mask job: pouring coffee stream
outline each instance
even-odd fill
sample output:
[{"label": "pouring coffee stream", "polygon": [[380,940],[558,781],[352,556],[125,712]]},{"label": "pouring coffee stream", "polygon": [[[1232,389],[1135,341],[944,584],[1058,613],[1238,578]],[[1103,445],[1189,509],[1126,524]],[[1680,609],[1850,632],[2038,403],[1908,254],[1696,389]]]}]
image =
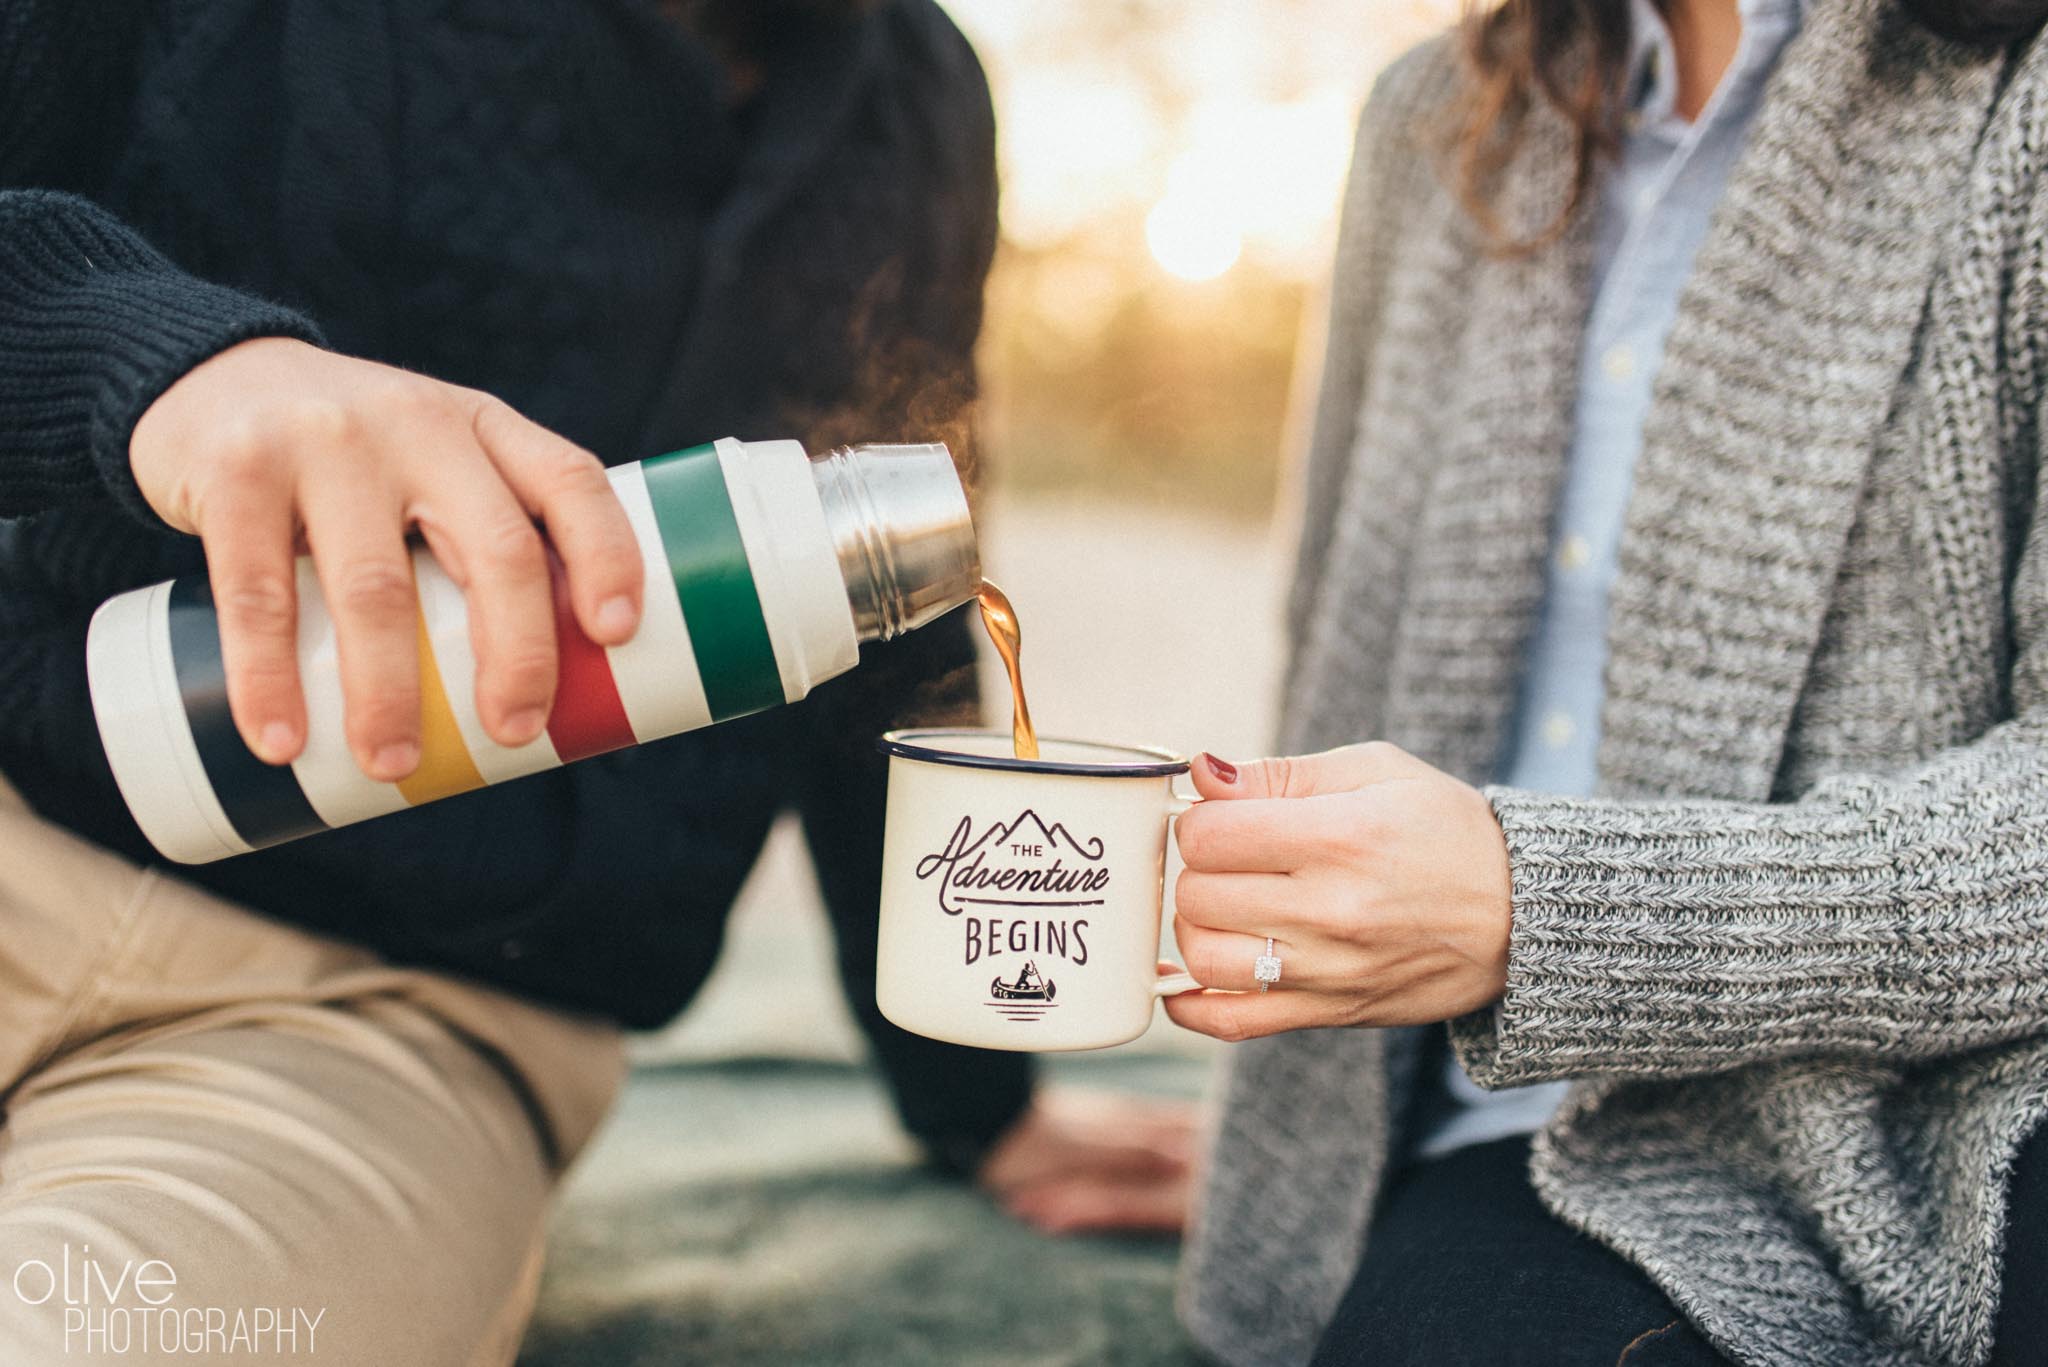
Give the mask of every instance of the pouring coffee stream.
[{"label": "pouring coffee stream", "polygon": [[985,579],[978,592],[978,605],[984,626],[1006,670],[1013,702],[1013,752],[1018,759],[1037,759],[1040,753],[1021,675],[1021,628],[1014,607],[1001,589]]}]

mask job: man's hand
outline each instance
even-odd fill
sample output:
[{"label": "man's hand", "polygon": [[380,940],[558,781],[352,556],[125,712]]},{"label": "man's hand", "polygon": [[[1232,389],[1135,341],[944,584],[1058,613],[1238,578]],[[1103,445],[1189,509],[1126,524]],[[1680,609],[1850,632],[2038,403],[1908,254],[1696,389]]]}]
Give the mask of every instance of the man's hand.
[{"label": "man's hand", "polygon": [[1177,1234],[1184,1228],[1194,1166],[1197,1120],[1196,1103],[1087,1092],[1054,1091],[1040,1096],[991,1152],[977,1175],[978,1184],[1013,1216],[1047,1233],[1126,1232]]},{"label": "man's hand", "polygon": [[[1510,869],[1505,839],[1482,793],[1390,745],[1374,742],[1314,755],[1233,765],[1204,756],[1192,770],[1205,801],[1178,818],[1176,836],[1186,867],[1176,886],[1176,936],[1190,973],[1210,990],[1167,998],[1166,1011],[1181,1026],[1232,1041],[1309,1027],[1414,1024],[1447,1020],[1497,1001],[1505,988],[1511,914]],[[1269,936],[1282,963],[1282,979],[1260,994],[1252,972]]]},{"label": "man's hand", "polygon": [[142,496],[170,526],[201,537],[219,617],[230,705],[245,744],[270,764],[289,763],[305,745],[305,711],[297,669],[294,555],[301,544],[310,551],[338,637],[349,746],[364,774],[389,783],[412,773],[420,756],[416,600],[406,536],[415,530],[468,598],[480,719],[499,744],[520,746],[541,733],[553,702],[557,658],[549,565],[537,521],[563,559],[578,623],[600,645],[623,643],[637,628],[644,571],[629,523],[596,458],[488,395],[281,338],[263,338],[231,347],[187,373],[147,408],[130,439],[130,464]]}]

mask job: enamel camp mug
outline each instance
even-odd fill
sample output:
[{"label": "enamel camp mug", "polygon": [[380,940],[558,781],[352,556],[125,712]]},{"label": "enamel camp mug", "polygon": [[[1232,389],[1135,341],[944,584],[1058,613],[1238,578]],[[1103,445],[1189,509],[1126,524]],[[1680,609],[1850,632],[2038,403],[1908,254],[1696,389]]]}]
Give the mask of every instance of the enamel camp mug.
[{"label": "enamel camp mug", "polygon": [[1015,759],[1009,733],[927,730],[891,732],[878,743],[890,757],[878,949],[877,998],[883,1016],[914,1033],[969,1046],[1020,1051],[1081,1050],[1127,1043],[1148,1029],[1158,998],[1199,987],[1187,974],[1157,974],[1168,830],[1171,817],[1192,803],[1172,789],[1189,761],[1166,751],[1069,740],[1041,740],[1039,760]]},{"label": "enamel camp mug", "polygon": [[726,440],[613,469],[608,474],[638,540],[646,575],[642,623],[628,643],[600,648],[580,631],[557,577],[558,693],[544,732],[523,747],[501,747],[482,729],[474,699],[474,663],[464,594],[423,548],[414,551],[421,694],[421,759],[413,775],[391,784],[363,775],[346,746],[336,635],[309,558],[297,563],[299,663],[309,725],[303,751],[288,767],[265,764],[245,747],[229,713],[217,620],[206,578],[195,575],[118,595],[99,608],[86,645],[92,706],[116,782],[144,835],[169,860],[201,864],[801,699],[817,684],[855,666],[860,642],[896,637],[974,598],[981,582],[975,533],[954,463],[944,445],[858,446],[810,460],[799,442]]}]

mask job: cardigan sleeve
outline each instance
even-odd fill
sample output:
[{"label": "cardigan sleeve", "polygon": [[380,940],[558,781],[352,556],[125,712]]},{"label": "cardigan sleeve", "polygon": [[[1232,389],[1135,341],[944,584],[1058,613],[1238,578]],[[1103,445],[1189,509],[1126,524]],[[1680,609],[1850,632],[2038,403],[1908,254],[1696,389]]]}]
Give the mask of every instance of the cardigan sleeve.
[{"label": "cardigan sleeve", "polygon": [[1976,739],[1895,775],[1842,775],[1820,782],[1798,802],[1762,804],[1693,800],[1627,801],[1557,797],[1504,788],[1487,790],[1510,851],[1513,913],[1506,992],[1495,1005],[1450,1023],[1460,1062],[1481,1086],[1498,1087],[1592,1075],[1673,1078],[1804,1056],[1846,1057],[1893,1063],[1927,1060],[2048,1032],[2048,518],[2038,505],[2009,595],[2018,648],[2010,680],[2016,714]]}]

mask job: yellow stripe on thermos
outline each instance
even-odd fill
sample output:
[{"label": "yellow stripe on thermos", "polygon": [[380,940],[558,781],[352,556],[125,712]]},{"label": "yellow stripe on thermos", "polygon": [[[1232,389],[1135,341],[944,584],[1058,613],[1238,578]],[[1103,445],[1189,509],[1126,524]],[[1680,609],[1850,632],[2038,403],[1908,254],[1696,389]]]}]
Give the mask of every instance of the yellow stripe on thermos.
[{"label": "yellow stripe on thermos", "polygon": [[483,780],[463,738],[441,674],[424,614],[416,612],[419,670],[420,718],[420,763],[414,772],[396,785],[408,802],[415,806],[483,786]]}]

